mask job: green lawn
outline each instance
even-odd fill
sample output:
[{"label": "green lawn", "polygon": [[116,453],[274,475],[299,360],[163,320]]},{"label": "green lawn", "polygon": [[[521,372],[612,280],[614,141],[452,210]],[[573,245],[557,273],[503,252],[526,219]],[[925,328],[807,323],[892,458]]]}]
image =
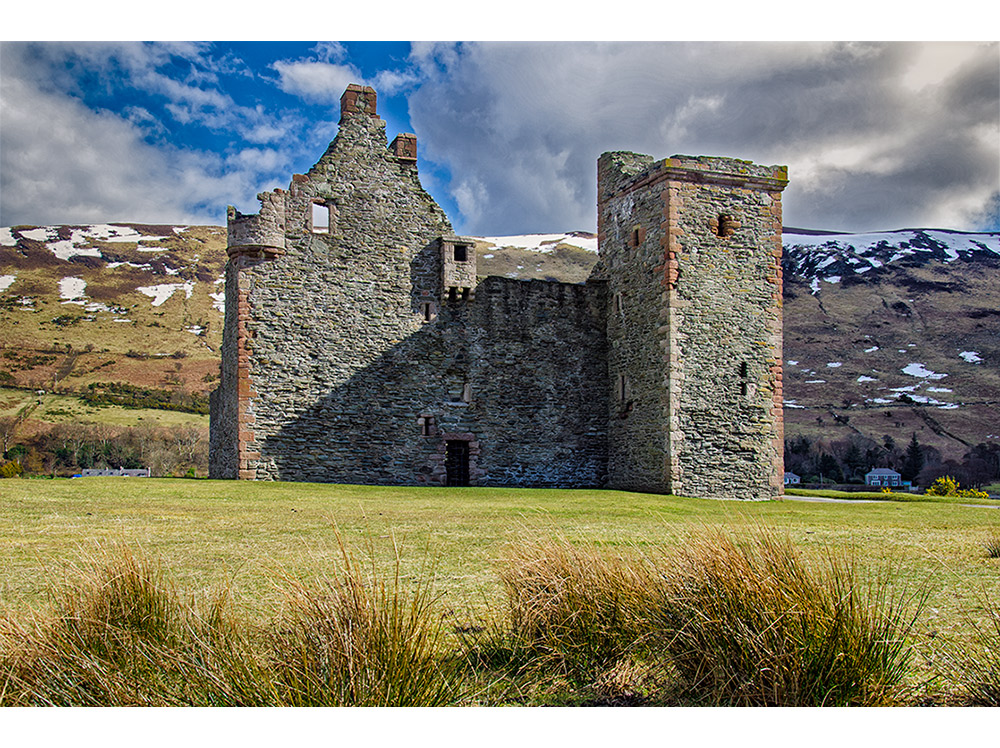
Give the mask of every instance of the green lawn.
[{"label": "green lawn", "polygon": [[294,483],[252,483],[195,480],[106,478],[61,480],[0,480],[0,606],[11,612],[44,602],[47,583],[94,548],[122,542],[137,545],[164,561],[182,587],[197,593],[221,582],[234,585],[240,604],[264,614],[277,602],[273,581],[282,573],[303,577],[318,575],[339,561],[337,530],[360,557],[371,547],[379,563],[392,560],[394,543],[402,548],[403,573],[415,576],[434,570],[437,590],[459,615],[500,595],[493,564],[507,545],[530,533],[619,548],[675,544],[707,527],[724,526],[739,530],[761,523],[786,533],[808,555],[820,555],[830,548],[849,548],[865,568],[887,569],[901,583],[930,585],[930,599],[921,623],[922,632],[961,630],[961,614],[977,616],[984,595],[1000,600],[1000,560],[987,558],[982,546],[988,532],[1000,522],[1000,512],[993,508],[965,506],[959,502],[881,501],[876,503],[726,502],[609,491],[567,490],[393,488]]}]

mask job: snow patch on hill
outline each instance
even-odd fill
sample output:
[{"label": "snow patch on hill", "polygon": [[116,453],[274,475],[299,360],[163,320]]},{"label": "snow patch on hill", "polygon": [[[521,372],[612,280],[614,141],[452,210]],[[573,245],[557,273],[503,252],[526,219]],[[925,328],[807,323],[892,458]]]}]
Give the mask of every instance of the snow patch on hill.
[{"label": "snow patch on hill", "polygon": [[64,277],[58,282],[60,295],[63,304],[77,304],[81,305],[85,304],[85,291],[87,284],[83,279],[75,277]]},{"label": "snow patch on hill", "polygon": [[186,299],[191,297],[194,287],[194,281],[188,281],[184,283],[170,284],[160,284],[152,286],[140,287],[136,289],[138,292],[153,298],[152,306],[157,307],[161,305],[171,298],[175,292],[182,290],[186,293]]},{"label": "snow patch on hill", "polygon": [[[157,242],[168,238],[164,236],[150,236],[142,234],[134,228],[107,224],[97,224],[70,229],[70,239],[59,239],[60,226],[45,226],[17,231],[19,237],[43,243],[58,259],[67,260],[79,256],[102,258],[100,247],[93,246],[95,241],[111,243],[135,243],[140,252],[155,252],[162,251],[163,247],[146,247],[144,243]],[[7,227],[0,230],[0,242],[4,246],[16,246],[17,240],[11,228]]]},{"label": "snow patch on hill", "polygon": [[6,289],[10,287],[16,279],[16,275],[2,275],[0,278],[0,292],[6,291]]},{"label": "snow patch on hill", "polygon": [[924,364],[920,363],[911,363],[902,369],[902,372],[911,376],[935,380],[944,378],[948,376],[946,373],[936,373],[926,368]]},{"label": "snow patch on hill", "polygon": [[508,236],[478,237],[473,237],[474,239],[491,244],[503,249],[511,248],[536,251],[544,253],[552,253],[559,244],[564,244],[577,247],[596,254],[598,250],[596,235],[585,232],[570,232],[558,234],[532,234]]}]

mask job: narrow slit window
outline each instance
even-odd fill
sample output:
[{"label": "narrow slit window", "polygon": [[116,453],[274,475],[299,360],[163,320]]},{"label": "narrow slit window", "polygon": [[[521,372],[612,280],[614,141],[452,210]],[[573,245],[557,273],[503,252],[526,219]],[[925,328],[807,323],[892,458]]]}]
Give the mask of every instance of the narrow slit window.
[{"label": "narrow slit window", "polygon": [[436,312],[435,305],[431,302],[423,302],[421,305],[421,311],[425,322],[430,322],[435,318]]},{"label": "narrow slit window", "polygon": [[330,207],[323,203],[313,203],[311,207],[311,225],[313,233],[329,233],[330,227]]},{"label": "narrow slit window", "polygon": [[454,303],[458,301],[457,287],[449,287],[449,294],[448,299],[450,303]]},{"label": "narrow slit window", "polygon": [[421,430],[421,436],[432,436],[434,427],[434,418],[431,416],[423,416],[418,419],[418,424]]}]

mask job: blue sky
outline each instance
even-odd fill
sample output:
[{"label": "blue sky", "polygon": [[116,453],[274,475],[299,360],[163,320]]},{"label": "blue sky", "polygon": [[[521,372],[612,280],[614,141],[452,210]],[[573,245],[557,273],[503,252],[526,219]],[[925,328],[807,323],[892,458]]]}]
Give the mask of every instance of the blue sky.
[{"label": "blue sky", "polygon": [[314,163],[336,133],[340,94],[351,81],[375,86],[389,138],[404,130],[418,134],[421,182],[445,209],[459,233],[478,235],[595,230],[596,158],[605,150],[633,150],[660,158],[676,154],[724,155],[789,166],[791,182],[784,200],[785,225],[857,232],[912,227],[1000,231],[1000,45],[993,43],[528,42],[392,42],[0,42],[0,221],[1,225],[115,222],[224,224],[226,204],[255,213],[257,192],[283,185]]}]

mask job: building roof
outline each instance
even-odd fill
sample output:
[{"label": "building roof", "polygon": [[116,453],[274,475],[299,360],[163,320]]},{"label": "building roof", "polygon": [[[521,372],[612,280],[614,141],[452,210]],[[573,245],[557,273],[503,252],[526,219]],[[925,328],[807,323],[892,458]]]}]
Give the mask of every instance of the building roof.
[{"label": "building roof", "polygon": [[865,475],[867,476],[901,476],[898,472],[888,468],[875,468]]}]

